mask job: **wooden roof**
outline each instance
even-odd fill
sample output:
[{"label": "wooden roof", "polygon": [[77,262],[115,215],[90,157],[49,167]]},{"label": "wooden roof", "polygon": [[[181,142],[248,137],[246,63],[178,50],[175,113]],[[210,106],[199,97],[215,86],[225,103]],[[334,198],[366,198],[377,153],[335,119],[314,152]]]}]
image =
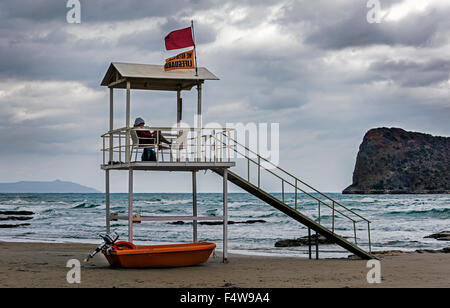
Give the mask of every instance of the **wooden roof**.
[{"label": "wooden roof", "polygon": [[195,70],[180,70],[164,71],[164,65],[139,64],[129,63],[112,62],[109,67],[101,83],[102,86],[107,86],[113,88],[126,88],[126,82],[131,81],[131,89],[154,90],[176,91],[180,88],[183,90],[189,90],[194,86],[207,80],[220,80],[207,69],[203,67],[198,67],[198,76],[195,75]]}]

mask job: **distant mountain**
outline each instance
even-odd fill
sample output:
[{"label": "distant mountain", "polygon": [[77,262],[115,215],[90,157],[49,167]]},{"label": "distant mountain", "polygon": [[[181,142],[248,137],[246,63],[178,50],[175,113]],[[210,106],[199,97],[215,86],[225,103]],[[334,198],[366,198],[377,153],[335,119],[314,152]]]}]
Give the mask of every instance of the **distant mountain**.
[{"label": "distant mountain", "polygon": [[407,131],[397,128],[377,128],[367,132],[359,150],[353,175],[353,184],[345,189],[342,193],[353,194],[388,194],[393,193],[415,194],[450,193],[450,137],[432,136],[428,134]]},{"label": "distant mountain", "polygon": [[57,180],[48,182],[42,181],[22,181],[14,183],[0,183],[0,193],[97,193],[101,192],[95,189],[71,182]]}]

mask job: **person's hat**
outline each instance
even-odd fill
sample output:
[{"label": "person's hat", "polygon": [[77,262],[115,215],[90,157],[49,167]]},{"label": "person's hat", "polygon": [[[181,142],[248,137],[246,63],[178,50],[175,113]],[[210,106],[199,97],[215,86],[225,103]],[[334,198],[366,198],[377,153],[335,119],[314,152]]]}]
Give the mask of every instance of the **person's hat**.
[{"label": "person's hat", "polygon": [[139,117],[135,119],[134,126],[138,126],[142,124],[145,124],[145,121],[141,118]]}]

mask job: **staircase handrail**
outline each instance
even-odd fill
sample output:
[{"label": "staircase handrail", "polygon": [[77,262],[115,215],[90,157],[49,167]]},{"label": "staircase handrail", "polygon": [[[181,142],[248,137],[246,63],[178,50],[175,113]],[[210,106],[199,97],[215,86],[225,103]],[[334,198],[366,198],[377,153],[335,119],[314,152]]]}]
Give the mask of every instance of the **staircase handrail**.
[{"label": "staircase handrail", "polygon": [[[345,206],[339,202],[316,189],[267,159],[263,157],[254,151],[243,145],[230,136],[225,135],[223,132],[219,132],[210,135],[210,138],[214,138],[214,140],[220,143],[225,147],[230,148],[234,151],[248,160],[248,166],[252,162],[258,166],[258,168],[262,168],[282,181],[283,189],[282,198],[284,203],[284,182],[290,185],[295,189],[296,195],[296,199],[295,210],[297,210],[297,191],[300,191],[318,202],[319,208],[318,221],[320,225],[320,205],[322,204],[329,208],[333,211],[332,218],[332,231],[334,234],[335,228],[335,213],[339,214],[351,221],[353,225],[355,245],[357,244],[356,227],[357,220],[352,218],[335,208],[336,205],[349,212],[367,223],[369,251],[371,251],[370,226],[371,221]],[[261,165],[261,159],[276,169],[295,180],[295,184],[292,183],[276,173]],[[297,183],[300,183],[309,188],[326,199],[332,202],[332,206],[320,199],[299,187]],[[238,150],[237,147],[238,145],[257,157],[258,161],[254,160]],[[229,143],[231,141],[234,143],[234,147],[229,144],[227,144],[215,135],[221,134],[227,138]],[[258,169],[258,188],[260,188],[260,169]],[[248,181],[250,184],[250,170],[248,176],[249,177]]]}]

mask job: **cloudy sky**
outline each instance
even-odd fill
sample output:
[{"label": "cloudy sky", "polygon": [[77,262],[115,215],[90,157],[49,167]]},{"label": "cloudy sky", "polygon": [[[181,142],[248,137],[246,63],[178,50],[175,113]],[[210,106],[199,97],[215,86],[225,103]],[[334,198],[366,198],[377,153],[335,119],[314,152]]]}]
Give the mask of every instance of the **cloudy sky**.
[{"label": "cloudy sky", "polygon": [[[394,127],[446,136],[450,136],[450,2],[446,0],[381,0],[381,23],[369,23],[366,18],[372,9],[366,0],[263,0],[215,1],[197,0],[185,1],[135,0],[123,1],[101,0],[81,0],[81,24],[68,24],[66,0],[1,0],[0,9],[0,183],[24,180],[67,180],[104,190],[104,173],[100,170],[101,156],[101,136],[108,128],[108,90],[99,85],[111,61],[159,64],[177,52],[165,52],[163,38],[172,30],[187,27],[193,19],[195,24],[199,65],[206,67],[219,77],[220,81],[207,82],[204,88],[204,121],[224,124],[230,122],[280,123],[280,165],[323,191],[339,192],[350,184],[358,148],[366,131],[375,127]],[[172,125],[176,118],[175,93],[132,92],[132,117],[141,116],[155,125]],[[136,192],[190,191],[190,174],[145,173],[137,175]],[[203,174],[199,178],[199,191],[221,191],[220,181],[215,175]],[[184,119],[193,121],[196,92],[184,92]],[[122,91],[116,91],[117,126],[123,126],[125,100]],[[126,173],[115,172],[112,187],[115,192],[127,191]]]}]

